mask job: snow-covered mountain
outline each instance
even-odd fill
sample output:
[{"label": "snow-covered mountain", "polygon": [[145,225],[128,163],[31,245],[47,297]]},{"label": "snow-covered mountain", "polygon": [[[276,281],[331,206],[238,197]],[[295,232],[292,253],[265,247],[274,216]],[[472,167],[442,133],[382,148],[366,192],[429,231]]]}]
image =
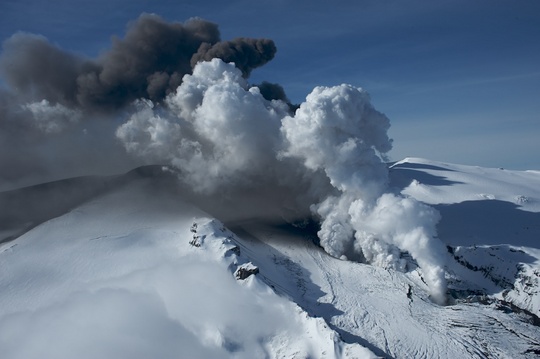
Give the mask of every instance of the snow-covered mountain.
[{"label": "snow-covered mountain", "polygon": [[447,164],[412,157],[390,165],[390,187],[393,191],[435,207],[442,217],[437,226],[438,237],[446,246],[447,306],[434,303],[423,270],[407,252],[400,255],[407,264],[403,271],[334,258],[317,245],[314,223],[285,220],[276,215],[261,217],[263,203],[250,203],[251,212],[240,215],[234,212],[235,198],[222,202],[189,192],[170,171],[159,166],[143,167],[121,176],[75,178],[0,193],[0,357],[5,358],[268,358],[495,358],[537,357],[540,351],[540,171],[514,171]]}]

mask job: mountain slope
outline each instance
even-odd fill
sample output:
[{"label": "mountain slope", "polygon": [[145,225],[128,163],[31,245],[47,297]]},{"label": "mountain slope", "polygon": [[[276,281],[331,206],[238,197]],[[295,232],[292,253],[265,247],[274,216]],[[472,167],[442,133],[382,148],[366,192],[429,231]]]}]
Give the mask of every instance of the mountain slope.
[{"label": "mountain slope", "polygon": [[[396,191],[435,206],[442,214],[438,236],[448,247],[449,306],[438,306],[431,301],[422,271],[405,252],[408,268],[405,273],[333,258],[313,243],[313,230],[271,218],[227,216],[226,207],[213,208],[211,201],[187,194],[172,175],[158,167],[144,168],[119,177],[80,179],[74,182],[57,182],[48,198],[77,182],[85,184],[83,192],[66,193],[62,207],[48,214],[29,211],[26,222],[24,211],[1,208],[22,224],[34,221],[29,231],[14,240],[0,244],[0,349],[4,358],[60,357],[142,357],[326,358],[391,357],[398,358],[533,357],[540,352],[538,336],[538,304],[540,174],[446,164],[420,159],[406,159],[390,166],[391,184]],[[40,190],[31,188],[0,194],[0,199]]]},{"label": "mountain slope", "polygon": [[277,295],[254,275],[238,282],[234,277],[236,268],[247,262],[231,240],[232,234],[206,213],[163,190],[161,178],[136,178],[113,187],[106,193],[75,207],[67,213],[39,225],[15,240],[4,244],[0,250],[0,346],[3,358],[36,358],[40,357],[71,358],[122,357],[130,358],[169,357],[211,358],[220,357],[250,358],[261,357],[304,358],[309,357],[373,357],[369,351],[356,344],[346,344],[320,319],[310,317],[295,304]]},{"label": "mountain slope", "polygon": [[458,290],[462,289],[477,290],[484,294],[488,294],[507,301],[540,316],[540,226],[540,171],[514,171],[441,163],[411,157],[393,165],[390,172],[393,185],[402,193],[434,206],[441,214],[442,219],[438,225],[439,236],[448,247],[454,260],[449,262],[449,271],[455,275],[454,287]]}]

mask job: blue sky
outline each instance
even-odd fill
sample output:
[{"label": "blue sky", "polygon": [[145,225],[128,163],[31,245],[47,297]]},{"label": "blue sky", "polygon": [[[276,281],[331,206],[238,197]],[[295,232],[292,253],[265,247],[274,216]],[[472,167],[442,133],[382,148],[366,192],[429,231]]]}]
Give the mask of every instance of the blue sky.
[{"label": "blue sky", "polygon": [[375,107],[390,118],[392,125],[390,133],[395,145],[389,157],[396,160],[411,156],[464,164],[515,169],[540,169],[540,13],[540,1],[363,1],[276,0],[200,1],[98,0],[94,1],[58,0],[1,0],[0,5],[0,37],[3,41],[18,30],[41,34],[62,48],[93,57],[109,47],[111,35],[123,36],[126,24],[144,12],[153,12],[169,20],[182,22],[191,17],[198,16],[219,24],[223,40],[241,36],[272,38],[279,50],[273,61],[252,73],[251,81],[255,83],[265,80],[281,84],[293,102],[301,102],[314,86],[347,83],[364,88],[370,93]]}]

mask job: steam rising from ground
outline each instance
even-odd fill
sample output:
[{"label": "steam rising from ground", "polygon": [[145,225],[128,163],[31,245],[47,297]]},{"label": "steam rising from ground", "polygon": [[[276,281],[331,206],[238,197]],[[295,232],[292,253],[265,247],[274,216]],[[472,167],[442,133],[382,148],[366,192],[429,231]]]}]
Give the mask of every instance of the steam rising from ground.
[{"label": "steam rising from ground", "polygon": [[323,220],[318,235],[325,250],[332,255],[354,258],[358,256],[372,263],[401,270],[405,270],[405,263],[400,257],[400,250],[409,252],[426,272],[426,280],[437,302],[444,303],[446,287],[443,267],[445,248],[436,238],[436,224],[440,217],[435,210],[410,198],[403,198],[388,192],[388,169],[382,160],[393,144],[386,133],[390,125],[388,118],[373,108],[365,91],[348,85],[343,85],[330,88],[318,87],[309,95],[294,116],[283,118],[281,131],[286,139],[283,155],[300,158],[309,170],[323,170],[332,185],[338,190],[340,194],[327,196],[323,201],[311,207]]},{"label": "steam rising from ground", "polygon": [[[288,108],[284,102],[265,100],[257,87],[249,87],[240,70],[218,59],[197,64],[192,75],[187,75],[175,93],[166,98],[167,108],[156,108],[149,102],[127,122],[118,128],[117,135],[128,151],[137,155],[157,159],[162,158],[181,170],[181,177],[197,190],[211,193],[232,186],[257,186],[255,179],[266,176],[274,181],[286,181],[296,189],[295,180],[302,182],[309,176],[318,177],[325,176],[330,185],[313,194],[311,210],[321,218],[320,241],[326,251],[335,256],[362,260],[405,271],[405,262],[400,256],[400,250],[409,252],[425,271],[427,281],[438,301],[443,302],[446,289],[442,264],[445,249],[436,239],[435,226],[440,217],[435,210],[412,199],[399,197],[388,192],[388,169],[382,158],[392,147],[387,131],[390,125],[388,118],[373,108],[366,92],[347,84],[330,88],[318,87],[306,98],[294,115],[288,113]],[[298,162],[287,159],[300,160],[306,170],[297,172]]]},{"label": "steam rising from ground", "polygon": [[[111,49],[97,59],[83,59],[59,49],[38,35],[17,34],[6,41],[0,61],[0,70],[11,89],[0,103],[0,136],[7,138],[0,148],[18,156],[27,151],[32,155],[17,173],[22,176],[41,166],[43,158],[39,151],[45,149],[53,156],[60,154],[74,160],[91,149],[99,156],[124,160],[127,151],[139,163],[167,163],[178,169],[180,178],[197,192],[214,196],[253,197],[261,207],[277,207],[301,214],[309,210],[321,220],[320,243],[332,256],[364,261],[399,270],[407,269],[400,252],[409,252],[421,268],[436,301],[443,303],[445,295],[444,264],[445,248],[436,238],[436,226],[440,216],[434,209],[414,200],[391,193],[388,187],[388,170],[384,161],[393,144],[386,134],[391,124],[386,116],[374,109],[366,92],[350,85],[315,88],[294,113],[281,86],[265,82],[258,87],[250,85],[247,79],[252,70],[272,59],[277,50],[271,40],[239,38],[231,41],[220,41],[217,25],[199,19],[192,19],[183,24],[166,22],[155,15],[143,15],[130,26],[124,39],[115,39]],[[22,139],[29,134],[36,137],[41,146],[33,148]],[[0,155],[3,166],[14,161]],[[100,148],[107,148],[111,153],[100,153]],[[117,151],[120,143],[125,151]]]}]

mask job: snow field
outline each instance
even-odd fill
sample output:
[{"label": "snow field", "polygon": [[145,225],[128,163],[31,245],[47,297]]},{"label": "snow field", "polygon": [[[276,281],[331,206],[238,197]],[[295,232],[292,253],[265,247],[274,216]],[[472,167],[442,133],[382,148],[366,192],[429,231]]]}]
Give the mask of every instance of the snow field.
[{"label": "snow field", "polygon": [[[233,267],[246,260],[235,254],[230,232],[202,211],[154,189],[150,182],[137,182],[87,203],[60,217],[50,220],[4,246],[0,255],[0,346],[3,358],[86,358],[107,357],[130,358],[173,357],[208,358],[225,357],[238,358],[373,357],[372,353],[356,344],[344,344],[322,319],[311,318],[295,304],[277,295],[254,275],[240,282],[233,277]],[[200,247],[190,245],[194,217],[198,226],[197,235],[205,238]]]},{"label": "snow field", "polygon": [[[130,176],[102,194],[0,246],[0,346],[3,358],[93,358],[97,357],[144,358],[154,357],[233,358],[360,358],[365,357],[424,358],[534,358],[540,347],[538,324],[530,313],[538,310],[538,281],[540,250],[535,242],[537,213],[531,205],[540,195],[535,190],[536,173],[517,173],[522,185],[514,187],[504,170],[452,165],[411,158],[390,168],[391,185],[405,197],[429,194],[429,203],[442,214],[437,228],[440,240],[448,246],[445,270],[449,286],[449,306],[438,306],[432,299],[425,272],[408,253],[397,253],[404,266],[400,271],[333,258],[306,238],[313,235],[300,228],[257,218],[239,220],[235,214],[225,226],[211,215],[212,206],[187,203],[170,187],[171,183],[158,178]],[[520,190],[529,200],[522,203],[528,210],[510,202]],[[258,273],[240,281],[235,278],[240,268]],[[506,182],[498,190],[479,191]],[[490,192],[494,199],[475,195]]]}]

